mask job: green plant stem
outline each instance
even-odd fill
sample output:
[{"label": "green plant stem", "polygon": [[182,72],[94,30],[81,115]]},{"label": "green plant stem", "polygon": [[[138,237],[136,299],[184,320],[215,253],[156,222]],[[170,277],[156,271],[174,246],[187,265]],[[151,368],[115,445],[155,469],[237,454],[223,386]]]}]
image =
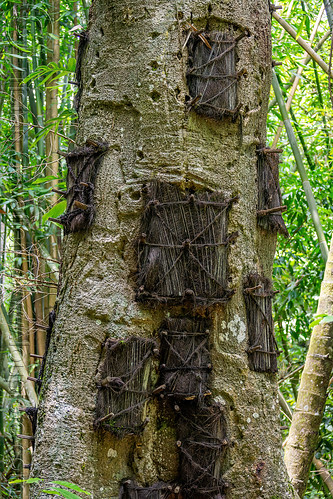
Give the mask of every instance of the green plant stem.
[{"label": "green plant stem", "polygon": [[332,1],[330,0],[324,0],[324,2],[327,18],[331,31],[333,27],[333,8]]},{"label": "green plant stem", "polygon": [[313,162],[310,154],[305,141],[301,128],[298,123],[295,115],[293,111],[292,107],[290,107],[290,114],[292,118],[298,137],[303,149],[308,164],[311,170],[314,170],[315,166],[314,162]]},{"label": "green plant stem", "polygon": [[19,372],[26,391],[28,397],[31,404],[36,407],[38,405],[38,401],[36,393],[33,385],[31,381],[27,379],[28,373],[21,356],[16,346],[13,336],[11,335],[7,320],[5,310],[2,304],[0,307],[0,326],[3,338],[12,356],[14,362]]},{"label": "green plant stem", "polygon": [[328,256],[328,249],[327,244],[320,220],[315,200],[307,174],[303,162],[302,157],[300,153],[295,135],[285,105],[275,70],[273,68],[273,77],[272,82],[274,91],[286,130],[289,142],[293,152],[297,169],[300,175],[313,223],[317,234],[322,257],[325,263],[326,263]]},{"label": "green plant stem", "polygon": [[[316,45],[313,50],[317,53],[330,36],[330,31],[327,31],[324,36],[320,39]],[[292,86],[294,82],[297,77],[297,74],[295,74],[290,78],[289,82],[284,85],[284,89],[287,90]],[[269,109],[273,108],[276,105],[277,101],[275,96],[270,102],[269,105]],[[305,60],[304,65],[308,64],[312,58],[308,55],[306,59]]]},{"label": "green plant stem", "polygon": [[327,74],[329,74],[329,66],[325,62],[316,52],[302,37],[298,36],[296,31],[283,19],[274,11],[272,15],[279,23],[297,42],[310,56],[324,71]]}]

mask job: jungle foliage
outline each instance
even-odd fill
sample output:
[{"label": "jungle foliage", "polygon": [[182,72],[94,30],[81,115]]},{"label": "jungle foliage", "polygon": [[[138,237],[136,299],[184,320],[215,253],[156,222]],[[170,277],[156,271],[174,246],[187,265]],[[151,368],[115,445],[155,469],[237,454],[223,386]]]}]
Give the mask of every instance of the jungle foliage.
[{"label": "jungle foliage", "polygon": [[[76,126],[76,113],[73,108],[73,100],[76,89],[75,72],[78,34],[87,26],[88,2],[60,1],[59,37],[50,29],[52,12],[55,2],[24,0],[20,2],[2,1],[0,52],[0,108],[1,118],[0,151],[0,256],[1,312],[32,377],[37,375],[40,361],[29,354],[42,355],[48,316],[54,302],[61,243],[61,228],[47,219],[57,217],[65,211],[66,203],[63,197],[54,193],[52,187],[65,190],[66,166],[61,154],[73,148]],[[287,137],[284,130],[277,144],[282,148],[280,175],[283,203],[287,208],[284,218],[291,237],[279,237],[274,270],[275,289],[279,291],[275,299],[275,329],[281,353],[279,360],[279,382],[281,390],[290,407],[294,408],[301,371],[305,358],[324,270],[324,265],[301,182]],[[304,65],[304,50],[272,19],[273,59],[281,64],[276,69],[282,91],[287,99],[290,80],[301,65],[304,69],[290,109],[291,119],[305,163],[326,238],[329,244],[333,226],[332,214],[333,198],[332,180],[333,144],[332,124],[333,114],[328,78],[319,66],[311,60]],[[8,348],[0,333],[0,455],[1,495],[13,498],[21,497],[21,482],[12,482],[22,477],[22,442],[17,436],[24,426],[19,408],[26,405],[26,395],[22,394],[19,374]],[[282,0],[280,13],[305,41],[309,39],[323,5],[313,0]],[[333,467],[333,394],[330,388],[316,455],[329,471]],[[281,117],[272,92],[267,128],[267,144],[272,145]],[[307,498],[332,497],[314,469],[307,494]],[[311,46],[316,44],[331,29],[324,11]],[[329,34],[319,51],[322,58],[329,64],[331,39]],[[55,89],[58,102],[57,114],[49,115],[50,94]],[[288,433],[289,419],[281,413],[281,429],[284,439]],[[59,41],[59,60],[53,60],[54,48]],[[29,465],[29,457],[25,456],[25,465]],[[49,143],[51,137],[52,141],[53,156]]]}]

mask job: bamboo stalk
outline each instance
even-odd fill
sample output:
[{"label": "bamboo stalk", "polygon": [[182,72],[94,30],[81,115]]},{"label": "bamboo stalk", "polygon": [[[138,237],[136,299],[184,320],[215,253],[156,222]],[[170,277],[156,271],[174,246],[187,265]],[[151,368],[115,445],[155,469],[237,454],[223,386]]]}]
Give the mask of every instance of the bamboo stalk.
[{"label": "bamboo stalk", "polygon": [[[286,108],[289,112],[291,105],[292,101],[296,92],[296,90],[300,81],[301,76],[303,72],[307,57],[305,56],[302,60],[298,68],[291,90],[290,90],[286,104]],[[319,13],[314,27],[310,37],[310,44],[312,44],[318,30],[319,26],[325,8],[326,7],[322,6]],[[272,145],[272,149],[276,147],[280,137],[283,127],[283,122],[281,121],[276,132]]]},{"label": "bamboo stalk", "polygon": [[[50,21],[48,25],[48,31],[50,35],[47,44],[48,50],[47,63],[58,63],[60,58],[60,46],[59,42],[60,30],[60,25],[59,21],[60,13],[60,0],[51,0],[49,9]],[[57,152],[59,148],[58,139],[52,128],[46,136],[46,152],[47,162],[46,175],[57,177],[59,165],[59,156]],[[46,81],[46,122],[56,120],[58,114],[58,80]],[[56,231],[58,230],[55,226],[54,231],[50,238],[50,255],[55,259],[58,257]],[[57,188],[57,180],[55,177],[47,186]],[[55,192],[51,198],[51,204],[54,205],[58,198]]]},{"label": "bamboo stalk", "polygon": [[[327,31],[323,36],[318,42],[314,48],[314,52],[318,52],[330,36],[330,31]],[[294,74],[290,79],[288,83],[284,86],[286,90],[290,88],[293,84],[296,78],[296,74]],[[270,109],[276,105],[277,101],[275,97],[270,101],[268,108]],[[305,61],[305,65],[307,65],[312,59],[309,55],[304,59]]]},{"label": "bamboo stalk", "polygon": [[324,0],[324,5],[326,12],[327,17],[329,25],[331,30],[333,29],[333,6],[331,2],[331,0]]},{"label": "bamboo stalk", "polygon": [[[324,71],[327,74],[329,74],[329,66],[324,61],[306,41],[302,37],[298,36],[296,31],[282,18],[274,11],[273,11],[272,15],[279,23],[297,42],[310,56]],[[332,77],[333,75],[332,71],[331,73]]]},{"label": "bamboo stalk", "polygon": [[37,407],[38,403],[38,399],[33,385],[28,379],[28,373],[21,356],[16,346],[15,341],[10,332],[10,331],[3,308],[3,304],[0,307],[0,326],[1,332],[11,354],[14,362],[20,375],[27,394],[28,399],[33,406]]},{"label": "bamboo stalk", "polygon": [[[314,465],[318,471],[321,478],[324,483],[328,488],[332,495],[333,489],[333,481],[328,471],[320,460],[313,457],[313,461],[312,461]],[[293,414],[290,408],[281,391],[278,389],[278,395],[280,408],[283,413],[291,422]],[[285,444],[288,441],[286,440]],[[299,498],[298,493],[297,496]]]},{"label": "bamboo stalk", "polygon": [[313,463],[315,466],[317,470],[319,475],[324,483],[327,487],[328,488],[331,495],[333,498],[333,481],[327,469],[326,469],[321,461],[315,457],[313,459]]},{"label": "bamboo stalk", "polygon": [[297,142],[288,114],[283,98],[276,74],[274,69],[272,70],[273,76],[272,83],[275,94],[280,110],[289,140],[294,156],[297,168],[301,178],[312,220],[317,234],[320,248],[323,260],[326,262],[328,257],[328,249],[324,233],[320,221],[315,199],[311,187],[303,162],[297,143]]},{"label": "bamboo stalk", "polygon": [[[318,436],[326,401],[328,385],[330,381],[333,363],[333,322],[319,324],[313,328],[305,364],[302,375],[296,405],[288,438],[286,443],[285,460],[289,475],[296,489],[300,495],[304,493],[312,460],[317,446]],[[329,256],[326,264],[325,273],[321,288],[317,314],[333,315],[333,238],[332,238]]]},{"label": "bamboo stalk", "polygon": [[290,113],[294,127],[295,127],[298,138],[302,146],[302,148],[308,164],[312,171],[315,167],[303,136],[302,130],[299,124],[298,123],[292,107],[290,107]]}]

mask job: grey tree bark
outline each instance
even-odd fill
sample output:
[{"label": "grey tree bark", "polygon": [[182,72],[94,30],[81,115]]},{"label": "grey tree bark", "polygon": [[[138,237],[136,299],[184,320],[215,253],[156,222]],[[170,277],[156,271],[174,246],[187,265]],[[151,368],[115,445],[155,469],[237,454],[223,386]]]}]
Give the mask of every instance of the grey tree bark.
[{"label": "grey tree bark", "polygon": [[[158,0],[94,0],[89,25],[89,41],[82,65],[83,84],[77,141],[80,146],[88,139],[105,141],[110,145],[99,170],[95,189],[96,217],[91,230],[65,236],[62,268],[63,276],[57,304],[57,318],[48,357],[40,407],[33,470],[34,476],[72,481],[91,492],[94,499],[118,498],[120,480],[134,477],[140,484],[155,484],[158,480],[169,481],[177,477],[179,462],[174,421],[160,411],[156,400],[150,401],[147,410],[149,423],[141,434],[120,439],[106,433],[101,437],[93,428],[96,394],[95,376],[101,353],[101,346],[106,338],[153,337],[165,316],[161,309],[152,310],[134,301],[136,260],[133,242],[138,235],[143,206],[141,190],[144,181],[155,179],[223,191],[226,196],[241,195],[229,214],[229,230],[240,233],[229,254],[230,287],[237,291],[226,305],[215,307],[213,312],[212,351],[212,399],[224,406],[227,422],[230,445],[222,467],[223,476],[230,485],[226,493],[227,498],[293,498],[283,462],[279,425],[279,408],[275,375],[249,371],[247,353],[248,342],[243,289],[244,279],[249,272],[258,272],[270,278],[277,237],[257,228],[256,146],[265,142],[266,117],[271,76],[270,16],[267,0]],[[207,119],[185,108],[185,98],[188,93],[186,81],[187,49],[184,45],[188,31],[188,22],[200,29],[219,30],[231,25],[250,33],[238,43],[237,71],[246,68],[246,76],[239,79],[238,94],[242,107],[237,121]]]}]

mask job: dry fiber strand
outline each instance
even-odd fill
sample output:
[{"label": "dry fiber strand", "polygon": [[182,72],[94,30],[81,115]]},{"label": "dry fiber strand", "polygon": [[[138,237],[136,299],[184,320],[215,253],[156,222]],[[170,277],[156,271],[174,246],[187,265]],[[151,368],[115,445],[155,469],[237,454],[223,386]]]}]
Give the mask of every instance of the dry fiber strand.
[{"label": "dry fiber strand", "polygon": [[286,207],[282,205],[282,199],[279,182],[279,152],[264,147],[260,147],[257,152],[257,164],[258,186],[258,202],[257,221],[258,225],[268,231],[278,232],[288,238],[289,234],[282,217],[282,211],[285,211]]},{"label": "dry fiber strand", "polygon": [[186,498],[206,499],[209,498],[216,499],[224,497],[223,493],[225,489],[226,485],[220,477],[221,473],[220,466],[221,460],[226,452],[228,443],[226,432],[226,422],[220,406],[215,405],[198,408],[197,403],[182,403],[179,410],[178,431],[178,445],[180,452],[180,466],[181,488],[182,492]]},{"label": "dry fiber strand", "polygon": [[159,482],[149,487],[142,487],[137,484],[134,480],[127,480],[123,482],[120,491],[120,499],[182,499],[183,497],[179,491],[180,487],[176,485],[168,484],[163,482]]},{"label": "dry fiber strand", "polygon": [[152,301],[176,305],[188,302],[192,305],[209,305],[226,302],[233,293],[228,287],[227,257],[229,244],[238,237],[235,233],[228,235],[227,228],[228,210],[238,197],[226,200],[220,192],[197,191],[183,190],[175,184],[153,181],[146,186],[146,200],[138,246],[138,282],[137,301]]},{"label": "dry fiber strand", "polygon": [[153,385],[152,376],[154,350],[157,346],[154,340],[150,339],[132,337],[125,340],[119,340],[107,339],[104,345],[96,379],[98,390],[96,406],[96,415],[95,426],[106,429],[119,436],[137,433],[141,431],[145,423],[145,406],[152,394]]},{"label": "dry fiber strand", "polygon": [[76,79],[78,90],[74,98],[74,109],[79,112],[81,97],[83,91],[82,72],[82,60],[88,45],[89,37],[89,31],[84,31],[79,34],[80,39],[78,47],[76,67]]},{"label": "dry fiber strand", "polygon": [[107,144],[88,140],[85,145],[74,150],[66,155],[66,160],[68,169],[67,180],[67,190],[66,194],[67,202],[67,208],[66,213],[54,221],[63,225],[65,234],[88,229],[93,222],[95,213],[94,204],[94,184],[97,172],[99,166],[103,155],[107,149]]},{"label": "dry fiber strand", "polygon": [[211,118],[220,119],[226,116],[231,116],[236,119],[241,106],[237,104],[237,83],[239,78],[243,72],[236,73],[235,49],[238,41],[245,36],[245,33],[236,38],[232,37],[229,33],[214,32],[210,33],[204,33],[204,39],[201,35],[201,31],[191,34],[188,43],[188,49],[189,55],[188,62],[189,68],[187,74],[187,80],[191,99],[189,106],[194,108],[197,113]]},{"label": "dry fiber strand", "polygon": [[247,278],[244,287],[244,295],[246,307],[247,321],[249,340],[248,356],[250,368],[255,371],[262,372],[277,372],[277,354],[278,354],[276,341],[274,335],[274,328],[272,314],[272,298],[274,294],[270,280],[253,272]]},{"label": "dry fiber strand", "polygon": [[210,324],[208,320],[201,318],[169,318],[163,323],[160,333],[161,343],[160,374],[160,385],[165,386],[164,393],[175,400],[190,400],[197,399],[201,404],[205,396],[210,395],[208,383],[209,379],[209,374],[212,368],[210,359],[209,346],[209,332],[208,328]]}]

